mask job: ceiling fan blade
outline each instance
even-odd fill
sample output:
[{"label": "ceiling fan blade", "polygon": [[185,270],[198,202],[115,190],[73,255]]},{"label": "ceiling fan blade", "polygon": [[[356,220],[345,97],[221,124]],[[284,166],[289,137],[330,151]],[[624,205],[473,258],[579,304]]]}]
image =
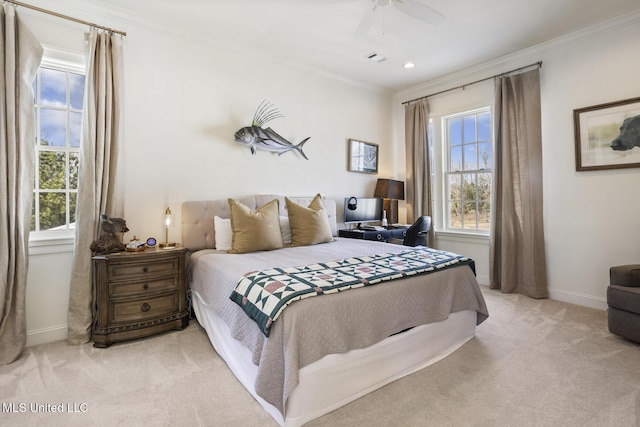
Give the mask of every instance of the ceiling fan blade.
[{"label": "ceiling fan blade", "polygon": [[439,24],[445,19],[444,15],[433,9],[415,0],[393,0],[392,2],[394,6],[403,12],[423,22],[431,24]]},{"label": "ceiling fan blade", "polygon": [[376,15],[376,11],[378,7],[377,3],[370,12],[368,12],[359,24],[355,31],[355,36],[358,37],[363,36],[370,30],[373,25],[375,21]]}]

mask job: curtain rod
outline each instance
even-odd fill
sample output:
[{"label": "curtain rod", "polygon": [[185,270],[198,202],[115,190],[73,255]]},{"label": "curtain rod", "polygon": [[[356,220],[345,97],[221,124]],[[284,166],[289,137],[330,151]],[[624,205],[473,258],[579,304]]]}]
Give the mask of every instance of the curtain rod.
[{"label": "curtain rod", "polygon": [[17,1],[13,0],[4,0],[4,2],[9,3],[20,6],[40,12],[52,15],[61,18],[79,23],[93,27],[108,31],[108,32],[113,33],[121,34],[122,36],[126,36],[126,32],[117,30],[99,25],[86,21],[75,18],[45,9],[41,8]]},{"label": "curtain rod", "polygon": [[508,75],[512,73],[518,72],[531,67],[536,66],[541,69],[542,65],[542,60],[537,62],[515,69],[505,72],[489,77],[481,79],[468,83],[434,93],[424,96],[407,101],[403,102],[402,105],[405,105],[415,101],[421,100],[430,97],[451,91],[459,89],[463,89],[467,86],[486,81],[498,77],[502,77]]}]

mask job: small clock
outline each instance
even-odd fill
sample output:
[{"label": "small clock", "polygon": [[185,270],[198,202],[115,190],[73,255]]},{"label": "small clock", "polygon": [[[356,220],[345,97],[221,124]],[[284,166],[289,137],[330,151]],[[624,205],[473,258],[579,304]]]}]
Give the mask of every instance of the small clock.
[{"label": "small clock", "polygon": [[146,242],[146,244],[147,246],[152,248],[155,247],[157,242],[155,238],[151,237],[149,237]]}]

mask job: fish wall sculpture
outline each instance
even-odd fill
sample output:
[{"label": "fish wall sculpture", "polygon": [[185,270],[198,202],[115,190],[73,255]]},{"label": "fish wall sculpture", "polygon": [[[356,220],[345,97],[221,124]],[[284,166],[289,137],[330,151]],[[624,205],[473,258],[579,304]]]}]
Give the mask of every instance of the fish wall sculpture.
[{"label": "fish wall sculpture", "polygon": [[251,126],[243,127],[234,133],[235,141],[250,148],[253,155],[256,154],[256,150],[262,150],[280,154],[293,150],[297,151],[301,156],[308,160],[308,158],[302,150],[303,145],[311,138],[309,136],[296,145],[291,143],[269,127],[265,129],[263,125],[274,119],[284,117],[272,104],[264,100],[259,106],[256,111]]}]

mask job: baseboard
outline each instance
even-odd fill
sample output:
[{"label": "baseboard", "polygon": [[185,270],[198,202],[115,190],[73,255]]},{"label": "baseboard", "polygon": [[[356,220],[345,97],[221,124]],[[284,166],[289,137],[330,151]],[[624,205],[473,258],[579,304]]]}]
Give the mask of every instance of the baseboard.
[{"label": "baseboard", "polygon": [[68,325],[59,325],[53,327],[45,328],[31,331],[27,331],[26,346],[29,347],[48,343],[57,341],[66,340],[68,335]]},{"label": "baseboard", "polygon": [[556,289],[549,289],[549,297],[554,300],[573,304],[602,310],[607,310],[607,305],[606,298],[569,291]]},{"label": "baseboard", "polygon": [[[608,306],[605,298],[596,297],[591,295],[568,291],[555,289],[549,289],[549,298],[553,300],[572,304],[601,310],[607,310]],[[484,282],[481,277],[478,277],[478,283],[483,286],[489,287],[489,281]]]}]

